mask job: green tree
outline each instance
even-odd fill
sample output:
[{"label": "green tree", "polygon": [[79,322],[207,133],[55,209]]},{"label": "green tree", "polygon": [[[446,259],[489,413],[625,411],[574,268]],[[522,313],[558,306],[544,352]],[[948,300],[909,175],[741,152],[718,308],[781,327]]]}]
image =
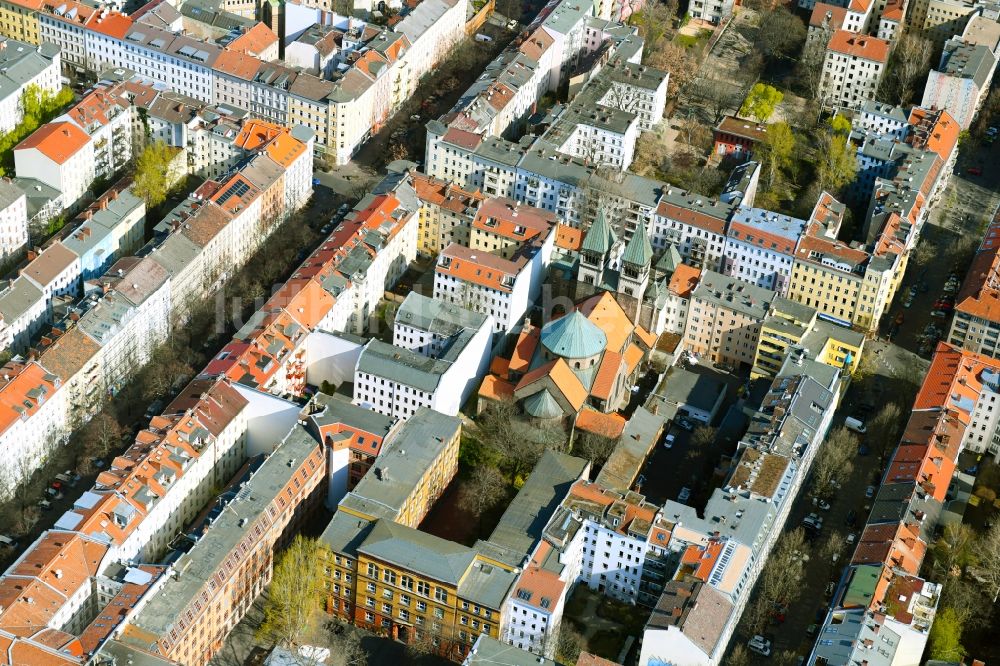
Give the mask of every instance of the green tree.
[{"label": "green tree", "polygon": [[290,545],[278,559],[268,591],[264,609],[264,619],[256,633],[257,639],[274,645],[291,646],[297,645],[300,638],[309,631],[316,614],[319,610],[322,590],[322,545],[315,539],[296,536]]},{"label": "green tree", "polygon": [[963,628],[955,609],[948,607],[938,612],[932,625],[929,637],[931,659],[955,662],[960,662],[967,652],[961,643]]},{"label": "green tree", "polygon": [[819,133],[816,151],[816,180],[820,189],[836,193],[855,179],[857,171],[857,165],[856,152],[853,145],[844,136],[831,131]]},{"label": "green tree", "polygon": [[842,115],[838,114],[833,116],[828,120],[828,124],[832,132],[836,135],[846,136],[849,135],[852,129],[851,123],[849,119]]},{"label": "green tree", "polygon": [[794,163],[794,157],[796,146],[796,138],[788,124],[783,122],[778,122],[769,126],[763,143],[758,150],[758,158],[762,165],[765,182],[765,189],[770,190],[777,189],[779,185],[784,179],[785,173],[791,169]]},{"label": "green tree", "polygon": [[164,142],[159,140],[146,145],[136,160],[133,192],[145,200],[147,208],[154,208],[166,199],[172,186],[171,169],[171,163],[175,152]]},{"label": "green tree", "polygon": [[772,86],[762,83],[756,83],[751,89],[740,109],[740,115],[753,117],[760,122],[766,122],[783,99],[783,93]]}]

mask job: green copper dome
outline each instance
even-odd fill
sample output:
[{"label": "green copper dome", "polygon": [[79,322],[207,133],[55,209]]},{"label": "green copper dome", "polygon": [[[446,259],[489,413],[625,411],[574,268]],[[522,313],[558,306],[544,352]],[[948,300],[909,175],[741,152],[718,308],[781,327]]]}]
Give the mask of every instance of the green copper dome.
[{"label": "green copper dome", "polygon": [[547,388],[530,396],[524,400],[523,407],[528,414],[536,418],[547,419],[553,419],[563,416],[563,411],[556,399],[552,397]]},{"label": "green copper dome", "polygon": [[604,332],[576,310],[571,313],[547,324],[541,331],[541,342],[548,351],[557,356],[565,358],[576,359],[591,357],[601,353],[607,348],[607,338]]}]

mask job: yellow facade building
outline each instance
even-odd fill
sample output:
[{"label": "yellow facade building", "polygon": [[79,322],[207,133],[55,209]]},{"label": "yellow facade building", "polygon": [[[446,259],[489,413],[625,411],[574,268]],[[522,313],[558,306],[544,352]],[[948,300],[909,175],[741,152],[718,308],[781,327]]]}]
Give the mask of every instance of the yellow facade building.
[{"label": "yellow facade building", "polygon": [[866,336],[860,331],[831,322],[821,317],[816,309],[785,298],[777,298],[772,305],[771,311],[761,325],[761,332],[751,376],[755,378],[762,377],[773,377],[777,375],[789,351],[793,348],[805,349],[809,358],[852,374],[858,367]]},{"label": "yellow facade building", "polygon": [[40,44],[40,30],[38,16],[43,4],[40,0],[0,0],[0,32],[6,37],[36,45]]}]

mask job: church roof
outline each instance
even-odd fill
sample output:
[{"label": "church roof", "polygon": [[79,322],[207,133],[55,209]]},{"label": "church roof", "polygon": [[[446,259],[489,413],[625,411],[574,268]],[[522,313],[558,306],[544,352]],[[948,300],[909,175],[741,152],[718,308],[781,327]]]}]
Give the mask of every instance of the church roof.
[{"label": "church roof", "polygon": [[615,233],[607,222],[603,210],[599,210],[596,218],[584,238],[581,248],[581,250],[595,252],[603,255],[608,252],[617,240]]},{"label": "church roof", "polygon": [[633,265],[642,266],[649,266],[652,260],[653,252],[644,222],[640,222],[625,249],[622,257],[622,261]]},{"label": "church roof", "polygon": [[541,331],[541,341],[543,346],[556,356],[573,359],[590,357],[602,353],[607,347],[607,337],[605,333],[578,310],[547,324]]},{"label": "church roof", "polygon": [[547,419],[557,418],[563,416],[563,411],[559,404],[546,388],[526,398],[523,403],[524,410],[533,417]]}]

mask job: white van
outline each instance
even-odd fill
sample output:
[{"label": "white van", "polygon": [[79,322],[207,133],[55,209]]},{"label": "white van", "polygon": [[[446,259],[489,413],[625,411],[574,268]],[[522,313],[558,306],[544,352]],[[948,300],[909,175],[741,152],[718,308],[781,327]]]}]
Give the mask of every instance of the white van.
[{"label": "white van", "polygon": [[17,548],[18,544],[16,541],[4,535],[0,534],[0,547],[4,547],[13,549]]},{"label": "white van", "polygon": [[866,427],[864,423],[858,419],[851,417],[846,417],[844,423],[845,427],[850,430],[860,434],[866,433]]},{"label": "white van", "polygon": [[493,41],[493,38],[487,35],[480,33],[476,33],[475,38],[476,42],[484,42],[488,43]]}]

